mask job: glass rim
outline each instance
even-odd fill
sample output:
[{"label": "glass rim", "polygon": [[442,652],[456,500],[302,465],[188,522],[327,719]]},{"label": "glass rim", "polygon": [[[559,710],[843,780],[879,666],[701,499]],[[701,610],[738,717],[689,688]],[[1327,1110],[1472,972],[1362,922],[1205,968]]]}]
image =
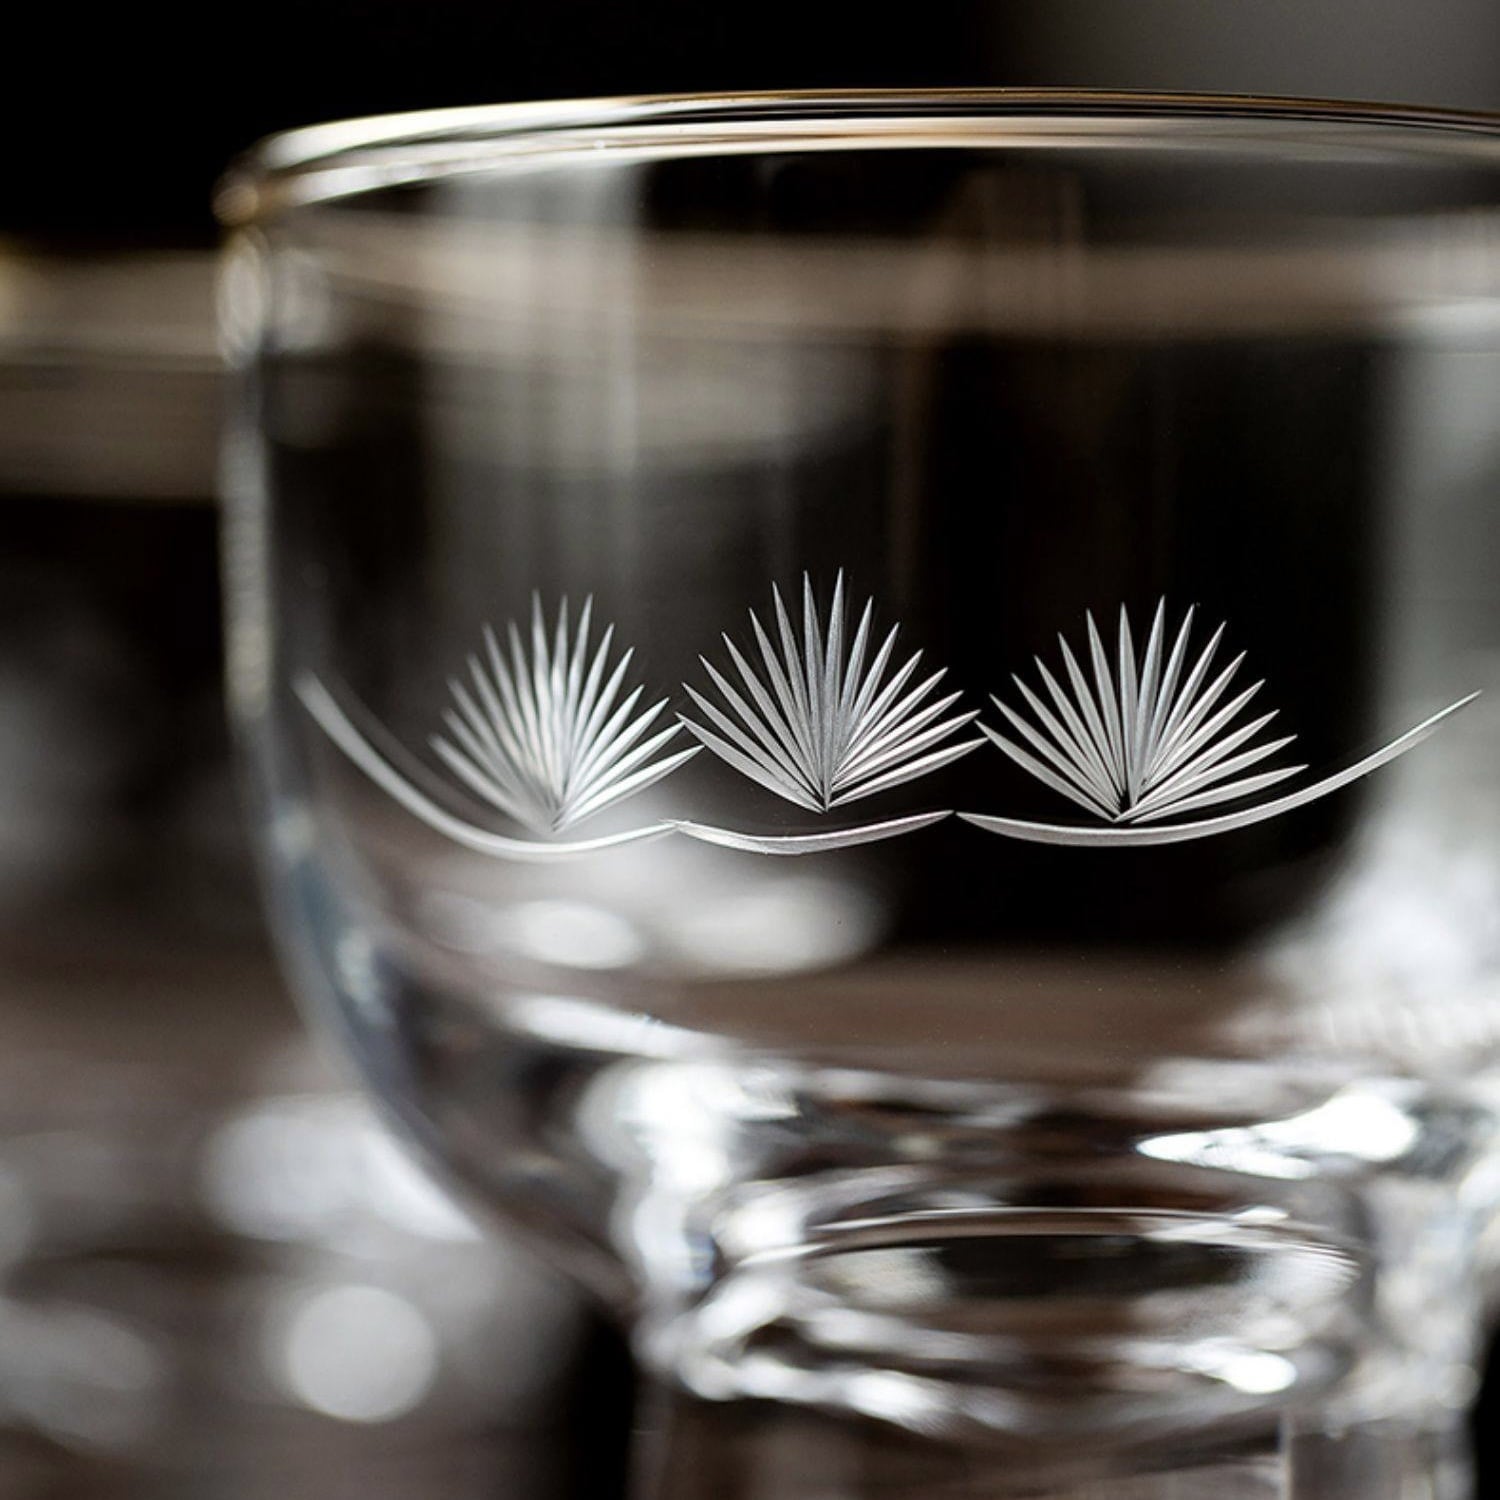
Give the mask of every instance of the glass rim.
[{"label": "glass rim", "polygon": [[958,144],[959,131],[982,128],[990,145],[1047,131],[1081,140],[1125,127],[1164,139],[1191,135],[1261,139],[1269,129],[1283,138],[1307,140],[1339,126],[1388,144],[1398,141],[1500,163],[1500,112],[1287,96],[1062,88],[983,87],[772,90],[607,96],[481,105],[357,117],[301,127],[267,136],[232,163],[214,191],[214,211],[225,228],[240,228],[273,217],[282,209],[433,175],[431,155],[417,173],[408,153],[449,149],[435,171],[474,170],[534,155],[584,150],[590,155],[654,145],[660,150],[733,139],[783,151],[827,147],[835,123],[837,144],[852,149],[857,143]]}]

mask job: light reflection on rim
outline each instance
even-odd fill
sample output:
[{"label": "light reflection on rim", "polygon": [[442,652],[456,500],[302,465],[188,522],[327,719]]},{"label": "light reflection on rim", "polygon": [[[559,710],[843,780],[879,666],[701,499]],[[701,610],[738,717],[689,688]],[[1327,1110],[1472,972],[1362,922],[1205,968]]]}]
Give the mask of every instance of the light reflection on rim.
[{"label": "light reflection on rim", "polygon": [[825,90],[646,96],[510,103],[378,116],[315,125],[270,136],[232,167],[215,194],[220,221],[234,227],[271,217],[283,208],[432,176],[484,169],[529,155],[634,151],[652,155],[707,147],[715,151],[806,150],[873,142],[908,145],[996,144],[998,136],[1041,143],[1106,138],[1123,127],[1156,141],[1265,140],[1268,132],[1288,141],[1324,141],[1332,129],[1345,147],[1418,150],[1500,164],[1500,114],[1371,103],[1251,96],[1059,89]]}]

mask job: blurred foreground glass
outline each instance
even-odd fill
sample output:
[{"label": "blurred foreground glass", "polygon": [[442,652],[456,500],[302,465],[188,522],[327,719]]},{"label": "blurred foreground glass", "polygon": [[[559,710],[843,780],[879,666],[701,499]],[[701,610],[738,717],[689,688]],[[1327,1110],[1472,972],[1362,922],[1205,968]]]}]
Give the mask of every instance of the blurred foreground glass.
[{"label": "blurred foreground glass", "polygon": [[315,129],[273,141],[225,183],[224,333],[244,380],[226,454],[232,698],[251,761],[280,937],[304,995],[417,1146],[616,1308],[660,1391],[660,1439],[639,1466],[641,1496],[1253,1496],[1364,1500],[1462,1495],[1487,1227],[1499,1194],[1492,1115],[1500,1021],[1500,693],[1500,529],[1500,121],[1295,103],[958,92],[511,107]]}]

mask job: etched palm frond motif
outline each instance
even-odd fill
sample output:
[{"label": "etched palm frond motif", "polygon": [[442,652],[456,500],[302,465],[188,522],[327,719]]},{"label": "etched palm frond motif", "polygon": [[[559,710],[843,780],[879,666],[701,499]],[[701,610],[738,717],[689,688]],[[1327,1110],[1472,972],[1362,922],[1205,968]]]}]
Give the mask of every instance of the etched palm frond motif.
[{"label": "etched palm frond motif", "polygon": [[[894,667],[898,626],[876,643],[870,599],[851,634],[842,572],[825,617],[804,574],[800,631],[774,587],[770,629],[750,611],[753,648],[744,651],[724,635],[731,672],[701,659],[719,701],[687,687],[700,716],[664,724],[665,698],[643,706],[644,687],[626,687],[633,652],[616,650],[612,625],[595,639],[591,598],[573,622],[564,599],[551,625],[535,595],[527,628],[487,629],[463,676],[449,680],[451,701],[432,749],[462,787],[534,837],[487,829],[452,809],[453,787],[402,749],[361,708],[311,674],[297,676],[292,689],[328,738],[366,778],[429,828],[490,858],[533,861],[562,859],[675,834],[744,851],[780,855],[814,854],[897,837],[952,816],[946,809],[805,833],[763,834],[670,818],[594,838],[563,840],[557,835],[667,777],[705,747],[757,784],[819,815],[925,776],[989,741],[1036,779],[1094,816],[1093,824],[1064,824],[961,811],[963,821],[1008,838],[1061,845],[1119,847],[1175,843],[1243,828],[1322,798],[1402,756],[1480,695],[1471,692],[1344,769],[1284,794],[1207,817],[1183,816],[1248,798],[1306,769],[1273,762],[1294,740],[1267,734],[1275,712],[1247,712],[1263,684],[1236,685],[1244,654],[1219,664],[1223,625],[1195,648],[1191,608],[1169,641],[1164,601],[1158,605],[1142,652],[1123,608],[1112,658],[1091,616],[1080,653],[1059,636],[1061,665],[1055,672],[1036,659],[1040,691],[1015,677],[1022,708],[994,699],[1009,733],[979,723],[983,738],[954,739],[978,714],[956,709],[959,693],[938,694],[942,669],[919,678],[920,651]],[[677,750],[670,743],[685,727],[701,743]]]},{"label": "etched palm frond motif", "polygon": [[1043,693],[1036,692],[1017,674],[1012,679],[1030,718],[994,696],[993,701],[1015,734],[1013,739],[983,724],[979,728],[1000,750],[1043,783],[1088,810],[1115,822],[1148,822],[1250,795],[1307,769],[1298,764],[1253,771],[1293,743],[1295,736],[1260,738],[1277,715],[1274,709],[1246,721],[1242,717],[1265,683],[1261,679],[1234,691],[1244,652],[1214,670],[1225,628],[1221,623],[1194,657],[1190,651],[1195,609],[1189,608],[1168,649],[1165,600],[1157,606],[1143,655],[1139,658],[1127,612],[1121,608],[1114,668],[1092,615],[1086,615],[1087,673],[1064,636],[1058,636],[1066,687],[1039,657],[1034,659]]},{"label": "etched palm frond motif", "polygon": [[572,631],[566,598],[549,632],[538,596],[533,596],[528,643],[514,621],[508,626],[504,648],[493,629],[484,629],[484,651],[468,656],[468,680],[449,679],[453,706],[442,715],[448,734],[432,737],[433,750],[470,791],[535,833],[558,833],[655,783],[696,754],[699,747],[663,753],[682,727],[674,721],[647,736],[667,705],[666,698],[642,708],[643,685],[622,692],[634,651],[630,648],[612,658],[614,627],[608,625],[592,650],[593,598],[586,600]]},{"label": "etched palm frond motif", "polygon": [[502,638],[486,627],[481,650],[468,655],[466,676],[449,679],[451,706],[442,713],[445,732],[431,737],[432,750],[468,791],[540,839],[524,839],[482,828],[452,812],[413,779],[378,750],[338,698],[318,679],[304,675],[295,685],[301,701],[332,742],[370,779],[410,813],[456,842],[498,859],[538,860],[563,857],[668,835],[674,826],[666,821],[589,840],[562,842],[551,837],[649,787],[699,753],[701,746],[669,750],[682,726],[661,721],[667,698],[642,707],[643,686],[626,687],[633,650],[616,651],[612,624],[593,642],[593,600],[587,599],[573,624],[565,598],[549,628],[539,597],[534,595],[527,630],[511,622]]},{"label": "etched palm frond motif", "polygon": [[1222,623],[1199,648],[1192,645],[1195,608],[1189,608],[1168,645],[1165,600],[1158,603],[1143,651],[1138,651],[1126,609],[1121,608],[1113,662],[1091,614],[1086,615],[1086,648],[1079,654],[1059,635],[1061,669],[1055,673],[1036,657],[1040,691],[1012,675],[1025,711],[992,697],[1011,732],[1009,736],[981,722],[980,729],[995,746],[1037,780],[1111,825],[1079,828],[964,812],[958,816],[990,831],[1031,841],[1064,844],[1148,845],[1183,841],[1247,826],[1327,795],[1406,752],[1478,693],[1454,703],[1344,771],[1268,802],[1205,819],[1163,823],[1217,805],[1249,798],[1308,769],[1304,764],[1270,764],[1296,737],[1267,737],[1276,709],[1250,717],[1249,708],[1265,682],[1238,685],[1244,652],[1221,664]]},{"label": "etched palm frond motif", "polygon": [[844,575],[838,573],[827,619],[820,617],[809,577],[804,574],[801,629],[796,629],[778,588],[772,590],[772,630],[751,610],[749,617],[755,648],[747,654],[726,634],[722,638],[733,672],[722,672],[705,657],[699,658],[720,699],[719,705],[689,685],[685,688],[705,722],[682,716],[682,722],[708,749],[755,782],[800,807],[820,813],[890,789],[939,769],[983,744],[979,738],[944,744],[978,714],[953,710],[961,693],[934,696],[946,673],[941,668],[917,680],[922,653],[917,651],[892,671],[899,626],[893,626],[877,646],[873,628],[874,600],[866,603],[851,637],[848,628]]}]

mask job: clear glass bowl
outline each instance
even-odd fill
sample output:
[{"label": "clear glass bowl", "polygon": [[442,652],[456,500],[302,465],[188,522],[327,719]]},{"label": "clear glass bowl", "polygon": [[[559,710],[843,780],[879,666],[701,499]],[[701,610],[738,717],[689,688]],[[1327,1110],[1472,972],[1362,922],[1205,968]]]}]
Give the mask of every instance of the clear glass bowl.
[{"label": "clear glass bowl", "polygon": [[242,381],[226,455],[232,697],[254,778],[277,924],[303,993],[412,1141],[617,1308],[673,1413],[647,1494],[896,1495],[1459,1495],[1490,1186],[1500,896],[1500,721],[1490,689],[1500,662],[1500,131],[1490,118],[1321,103],[992,91],[686,98],[507,107],[322,127],[272,141],[224,182],[223,330]]}]

